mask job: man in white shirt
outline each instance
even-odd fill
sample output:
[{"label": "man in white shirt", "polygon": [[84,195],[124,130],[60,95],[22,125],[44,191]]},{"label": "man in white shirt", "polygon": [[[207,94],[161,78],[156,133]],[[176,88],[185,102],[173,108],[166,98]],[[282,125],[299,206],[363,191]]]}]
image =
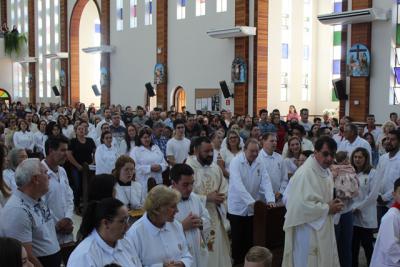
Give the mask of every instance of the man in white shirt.
[{"label": "man in white shirt", "polygon": [[18,188],[12,195],[0,213],[1,218],[0,223],[0,235],[13,238],[19,240],[25,248],[27,252],[29,260],[36,266],[60,266],[61,262],[60,248],[55,229],[55,224],[52,218],[53,214],[47,203],[42,200],[43,195],[47,193],[49,189],[49,178],[45,167],[37,158],[31,158],[23,161],[17,168],[15,173],[16,181]]},{"label": "man in white shirt", "polygon": [[258,157],[259,151],[259,142],[251,137],[245,142],[244,152],[239,154],[231,161],[230,168],[230,180],[228,190],[228,218],[231,224],[232,248],[232,256],[234,261],[234,265],[243,263],[246,253],[253,245],[253,227],[254,205],[257,200],[264,200],[270,207],[275,206],[275,198],[268,172],[265,166]]},{"label": "man in white shirt", "polygon": [[[311,150],[309,151],[314,151],[314,147],[311,141],[304,137],[306,133],[303,126],[299,125],[296,125],[292,127],[292,136],[296,136],[300,139],[301,143],[302,151]],[[283,149],[282,153],[283,157],[286,157],[287,155],[288,147],[288,143],[286,142]]]},{"label": "man in white shirt", "polygon": [[181,222],[188,244],[190,253],[191,253],[194,259],[194,265],[191,267],[207,267],[208,261],[208,248],[207,243],[210,230],[210,216],[205,206],[206,202],[200,199],[198,195],[192,192],[194,181],[194,171],[189,165],[183,164],[175,164],[170,171],[170,175],[172,183],[172,188],[173,188],[181,193],[181,199],[177,206],[178,208],[178,212],[175,216],[176,220]]},{"label": "man in white shirt", "polygon": [[169,140],[168,141],[166,147],[166,154],[168,163],[172,166],[173,166],[178,163],[183,163],[184,161],[188,156],[189,151],[190,147],[190,140],[186,138],[185,137],[185,122],[182,120],[178,119],[174,121],[175,135],[174,137]]},{"label": "man in white shirt", "polygon": [[304,108],[300,110],[300,114],[301,120],[299,121],[299,125],[303,126],[306,132],[308,132],[310,131],[313,124],[313,123],[308,120],[309,114],[309,110],[306,108]]},{"label": "man in white shirt", "polygon": [[367,124],[364,128],[363,134],[370,132],[373,136],[376,143],[377,142],[379,137],[383,132],[381,128],[376,126],[375,123],[375,117],[373,114],[369,114],[366,119]]},{"label": "man in white shirt", "polygon": [[381,156],[378,163],[376,177],[381,180],[381,184],[380,193],[378,199],[378,222],[380,219],[387,211],[391,207],[393,203],[393,198],[392,194],[393,190],[393,184],[400,176],[400,130],[394,130],[389,132],[387,139],[385,148],[388,153]]},{"label": "man in white shirt", "polygon": [[365,148],[368,152],[370,156],[370,161],[372,162],[371,146],[370,145],[366,140],[358,136],[358,127],[354,124],[350,123],[345,125],[344,130],[344,135],[346,139],[345,141],[341,142],[340,146],[338,147],[338,151],[346,151],[349,157],[350,158],[353,152],[356,148],[361,147]]},{"label": "man in white shirt", "polygon": [[277,138],[275,133],[268,133],[263,135],[262,140],[262,149],[258,156],[259,160],[264,164],[268,172],[271,182],[276,201],[280,201],[286,188],[288,184],[288,173],[287,168],[282,156],[275,152],[277,145]]},{"label": "man in white shirt", "polygon": [[74,207],[73,192],[69,184],[67,174],[65,170],[61,165],[63,165],[67,158],[68,144],[68,140],[63,138],[51,138],[46,141],[46,157],[42,162],[46,169],[49,176],[49,190],[43,198],[55,216],[53,217],[58,240],[61,245],[66,245],[73,242],[73,223],[72,219]]},{"label": "man in white shirt", "polygon": [[337,146],[335,141],[331,137],[324,136],[316,141],[314,155],[309,157],[302,167],[298,169],[291,179],[291,185],[290,196],[286,205],[287,211],[285,217],[284,229],[285,233],[285,241],[284,256],[282,266],[289,267],[339,267],[339,262],[335,236],[333,216],[340,211],[344,206],[342,202],[337,199],[333,199],[333,191],[334,185],[332,175],[329,168],[333,161]]},{"label": "man in white shirt", "polygon": [[333,135],[333,139],[336,141],[338,148],[342,142],[345,141],[344,130],[345,125],[351,122],[349,117],[345,116],[344,117],[340,119],[339,124],[339,132]]}]

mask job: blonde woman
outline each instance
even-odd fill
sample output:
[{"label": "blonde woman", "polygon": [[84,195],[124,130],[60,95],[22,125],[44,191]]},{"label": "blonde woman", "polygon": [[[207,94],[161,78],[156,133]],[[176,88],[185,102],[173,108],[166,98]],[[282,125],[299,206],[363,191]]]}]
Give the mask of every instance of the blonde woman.
[{"label": "blonde woman", "polygon": [[382,155],[386,153],[386,151],[382,142],[384,138],[386,138],[389,132],[396,129],[397,127],[395,123],[391,121],[386,121],[382,126],[382,134],[380,134],[376,141],[376,144],[378,149],[379,155]]},{"label": "blonde woman", "polygon": [[175,214],[178,212],[177,205],[181,198],[180,192],[162,185],[156,185],[148,194],[144,204],[146,212],[129,230],[126,235],[126,239],[136,248],[136,251],[143,266],[168,266],[185,267],[192,266],[193,262],[192,256],[189,251],[186,239],[183,231],[182,224],[175,220]]}]

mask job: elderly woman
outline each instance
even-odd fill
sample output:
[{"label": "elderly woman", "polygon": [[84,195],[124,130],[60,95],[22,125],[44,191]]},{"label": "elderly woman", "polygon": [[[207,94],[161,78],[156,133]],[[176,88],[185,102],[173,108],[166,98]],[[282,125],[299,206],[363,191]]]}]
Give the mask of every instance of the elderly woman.
[{"label": "elderly woman", "polygon": [[8,154],[8,160],[7,165],[3,171],[3,178],[5,183],[13,192],[17,190],[17,187],[15,179],[15,171],[18,165],[23,161],[28,158],[28,156],[25,150],[26,149],[21,149],[13,148]]},{"label": "elderly woman", "polygon": [[115,187],[116,195],[115,197],[120,200],[130,209],[138,209],[143,207],[144,197],[142,187],[140,183],[135,180],[135,163],[133,159],[125,155],[121,155],[117,160],[115,164],[115,169],[113,170],[113,174],[117,180],[117,183]]},{"label": "elderly woman", "polygon": [[180,193],[173,189],[162,185],[158,185],[149,192],[144,205],[146,212],[127,232],[126,239],[132,243],[136,249],[136,251],[143,266],[148,266],[189,267],[193,265],[193,260],[188,248],[187,242],[183,231],[182,224],[175,220],[175,215],[177,212],[177,205],[181,198]]},{"label": "elderly woman", "polygon": [[108,198],[97,202],[92,202],[87,208],[82,220],[81,232],[84,239],[75,249],[69,258],[67,267],[104,266],[108,264],[117,264],[121,266],[131,266],[129,267],[141,266],[140,262],[131,243],[124,239],[124,235],[128,228],[128,221],[129,217],[127,209],[121,201],[112,198]]},{"label": "elderly woman", "polygon": [[152,132],[149,127],[144,127],[140,129],[136,145],[130,153],[130,157],[135,161],[136,165],[136,171],[137,179],[142,185],[142,189],[146,195],[148,187],[148,182],[149,178],[153,178],[157,184],[161,184],[163,182],[162,177],[162,173],[167,167],[167,163],[165,160],[164,155],[157,145],[154,145],[151,140],[151,136]]}]

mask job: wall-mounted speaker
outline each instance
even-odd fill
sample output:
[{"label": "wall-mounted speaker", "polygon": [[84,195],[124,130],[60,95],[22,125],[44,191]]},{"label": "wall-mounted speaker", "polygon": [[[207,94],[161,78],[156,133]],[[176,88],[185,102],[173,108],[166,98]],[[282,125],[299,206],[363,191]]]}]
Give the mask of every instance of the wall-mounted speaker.
[{"label": "wall-mounted speaker", "polygon": [[100,96],[101,94],[101,93],[98,88],[97,85],[92,85],[92,89],[95,95],[96,96]]},{"label": "wall-mounted speaker", "polygon": [[154,88],[151,84],[150,82],[149,82],[145,84],[145,87],[147,91],[148,96],[150,97],[154,97],[156,95],[154,89]]},{"label": "wall-mounted speaker", "polygon": [[337,79],[332,81],[336,95],[339,100],[348,100],[348,97],[346,93],[346,84],[345,80]]},{"label": "wall-mounted speaker", "polygon": [[233,99],[233,94],[231,94],[228,87],[226,83],[226,81],[220,81],[219,84],[220,82],[220,87],[224,96],[224,98],[228,98],[232,97]]},{"label": "wall-mounted speaker", "polygon": [[57,86],[52,86],[52,89],[55,96],[60,96],[60,91],[59,91]]}]

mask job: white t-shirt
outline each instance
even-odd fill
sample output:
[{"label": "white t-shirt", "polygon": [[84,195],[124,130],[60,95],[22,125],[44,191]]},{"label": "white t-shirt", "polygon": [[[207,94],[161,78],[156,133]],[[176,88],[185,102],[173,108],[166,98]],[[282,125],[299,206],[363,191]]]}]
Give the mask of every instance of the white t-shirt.
[{"label": "white t-shirt", "polygon": [[167,143],[166,150],[166,156],[174,156],[176,164],[177,163],[183,163],[186,158],[187,158],[189,154],[190,144],[190,140],[186,138],[184,138],[181,140],[179,140],[175,138],[171,138]]}]

